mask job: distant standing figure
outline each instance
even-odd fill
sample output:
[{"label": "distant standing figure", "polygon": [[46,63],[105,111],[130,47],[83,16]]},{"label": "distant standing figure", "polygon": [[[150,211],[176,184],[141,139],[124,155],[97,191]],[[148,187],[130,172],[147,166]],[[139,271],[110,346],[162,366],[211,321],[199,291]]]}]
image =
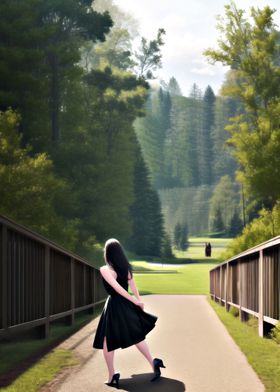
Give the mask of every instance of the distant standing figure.
[{"label": "distant standing figure", "polygon": [[207,257],[211,257],[211,246],[210,241],[209,243],[205,243],[205,256]]},{"label": "distant standing figure", "polygon": [[208,256],[211,257],[211,253],[212,249],[210,241],[208,244]]},{"label": "distant standing figure", "polygon": [[208,243],[205,243],[205,256],[208,257]]},{"label": "distant standing figure", "polygon": [[[159,378],[161,374],[160,368],[165,367],[161,359],[152,357],[145,339],[146,335],[154,328],[158,317],[144,311],[144,304],[141,299],[134,280],[131,266],[120,243],[115,239],[108,239],[105,244],[104,253],[105,265],[100,268],[103,284],[108,294],[97,328],[93,344],[93,348],[102,349],[108,370],[108,380],[107,385],[112,386],[116,385],[118,387],[120,373],[115,373],[114,364],[114,350],[119,348],[123,349],[130,346],[135,345],[148,361],[154,373],[153,381]],[[135,296],[134,297],[128,293],[128,284]]]}]

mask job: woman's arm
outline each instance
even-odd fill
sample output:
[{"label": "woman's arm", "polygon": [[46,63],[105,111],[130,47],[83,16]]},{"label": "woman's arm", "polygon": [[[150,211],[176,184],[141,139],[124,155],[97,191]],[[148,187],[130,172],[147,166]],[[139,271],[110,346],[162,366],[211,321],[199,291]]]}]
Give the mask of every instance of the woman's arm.
[{"label": "woman's arm", "polygon": [[136,305],[138,305],[140,301],[136,299],[127,292],[116,280],[116,279],[108,269],[106,266],[104,266],[100,268],[100,270],[101,274],[106,281],[113,287],[116,292],[135,304]]},{"label": "woman's arm", "polygon": [[128,282],[129,282],[129,285],[133,293],[138,300],[141,301],[141,300],[138,289],[137,288],[134,280],[132,276],[131,278]]}]

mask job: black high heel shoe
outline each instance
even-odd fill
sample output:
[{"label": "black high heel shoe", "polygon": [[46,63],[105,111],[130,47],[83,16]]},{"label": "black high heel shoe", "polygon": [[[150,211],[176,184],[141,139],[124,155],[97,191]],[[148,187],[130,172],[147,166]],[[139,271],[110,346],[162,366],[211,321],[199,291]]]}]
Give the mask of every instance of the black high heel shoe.
[{"label": "black high heel shoe", "polygon": [[113,376],[111,381],[109,382],[105,382],[106,385],[110,386],[114,386],[116,384],[117,389],[119,389],[119,383],[120,373],[115,373]]},{"label": "black high heel shoe", "polygon": [[149,381],[154,381],[158,379],[161,375],[160,367],[161,368],[167,368],[164,365],[162,360],[158,358],[154,358],[153,360],[154,372],[154,377]]}]

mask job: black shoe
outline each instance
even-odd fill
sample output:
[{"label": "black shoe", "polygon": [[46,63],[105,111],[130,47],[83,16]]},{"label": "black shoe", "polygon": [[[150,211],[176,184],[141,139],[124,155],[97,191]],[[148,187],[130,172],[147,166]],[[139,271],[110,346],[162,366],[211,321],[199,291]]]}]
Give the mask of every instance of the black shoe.
[{"label": "black shoe", "polygon": [[167,368],[164,365],[162,360],[158,358],[154,358],[153,360],[154,372],[154,377],[149,381],[154,381],[158,379],[161,375],[160,367],[163,368]]},{"label": "black shoe", "polygon": [[119,389],[119,383],[120,373],[115,373],[113,376],[111,381],[109,382],[105,382],[106,385],[110,386],[114,386],[116,384],[117,389]]}]

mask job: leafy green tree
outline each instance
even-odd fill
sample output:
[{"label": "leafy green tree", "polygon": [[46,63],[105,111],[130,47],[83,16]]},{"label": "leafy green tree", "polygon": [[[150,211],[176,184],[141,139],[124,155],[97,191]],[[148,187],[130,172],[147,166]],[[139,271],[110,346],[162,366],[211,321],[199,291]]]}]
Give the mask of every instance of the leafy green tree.
[{"label": "leafy green tree", "polygon": [[280,205],[278,201],[271,211],[267,209],[261,209],[259,216],[246,225],[242,232],[242,234],[231,241],[224,255],[223,256],[225,260],[248,249],[270,239],[274,237],[280,233]]},{"label": "leafy green tree", "polygon": [[1,109],[13,108],[18,110],[22,117],[21,130],[24,136],[23,141],[32,143],[36,150],[46,150],[51,139],[56,143],[60,138],[60,113],[65,110],[63,99],[71,88],[71,82],[80,77],[82,71],[78,64],[80,57],[80,47],[82,41],[91,40],[105,40],[105,34],[113,23],[108,13],[101,15],[93,10],[88,0],[54,0],[50,1],[36,0],[28,0],[24,2],[3,0],[0,5],[0,15],[6,15],[0,21],[0,57],[1,69],[0,78],[2,87],[0,91],[1,101]]},{"label": "leafy green tree", "polygon": [[150,79],[155,78],[153,73],[156,69],[161,67],[161,59],[162,57],[161,48],[164,44],[163,40],[163,36],[165,33],[165,29],[159,28],[156,39],[149,41],[146,38],[142,37],[140,46],[137,52],[134,53],[135,59],[135,71],[139,78]]},{"label": "leafy green tree", "polygon": [[280,178],[278,173],[280,152],[279,135],[279,105],[280,87],[279,56],[280,52],[279,35],[273,20],[274,10],[267,6],[262,9],[251,7],[251,20],[245,17],[245,12],[237,8],[235,3],[225,6],[225,18],[220,19],[219,29],[221,33],[218,50],[209,49],[205,53],[211,61],[230,66],[235,75],[234,82],[224,87],[224,94],[235,97],[241,101],[244,109],[240,114],[234,117],[227,128],[231,134],[230,144],[235,148],[234,154],[240,166],[237,175],[240,182],[244,183],[247,194],[252,194],[271,209],[280,195]]},{"label": "leafy green tree", "polygon": [[[147,84],[143,81],[137,80],[135,76],[128,72],[119,70],[113,70],[108,67],[103,70],[92,70],[85,79],[83,89],[87,97],[87,104],[83,106],[79,116],[83,122],[69,132],[67,142],[58,146],[54,153],[56,167],[60,176],[66,179],[72,186],[73,203],[67,213],[70,217],[74,214],[81,222],[79,244],[79,252],[83,252],[83,245],[91,235],[95,235],[98,241],[103,241],[110,236],[114,236],[124,241],[129,237],[132,227],[130,208],[134,200],[134,171],[136,148],[136,140],[133,127],[133,121],[143,113],[143,106],[146,98]],[[80,114],[84,113],[84,117]]]},{"label": "leafy green tree", "polygon": [[[136,118],[142,116],[149,86],[145,78],[160,65],[163,29],[159,31],[156,41],[143,41],[136,66],[134,55],[131,51],[132,30],[128,21],[110,0],[99,2],[99,8],[93,8],[90,0],[53,0],[45,2],[41,0],[11,1],[4,0],[0,5],[0,109],[17,108],[22,117],[18,128],[22,135],[15,150],[22,159],[17,162],[17,170],[21,173],[22,183],[17,174],[13,178],[9,170],[17,171],[11,163],[1,167],[3,174],[1,181],[7,187],[11,200],[10,205],[6,196],[2,211],[8,214],[12,206],[22,203],[22,209],[15,208],[12,217],[35,228],[88,258],[101,251],[98,243],[112,235],[125,242],[131,235],[134,219],[131,208],[137,197],[134,187],[135,166],[140,154],[133,124]],[[145,250],[150,254],[160,255],[164,233],[160,202],[157,194],[150,185],[147,200],[147,234],[149,241]],[[34,214],[29,212],[24,197],[30,193],[30,202],[35,205]],[[141,76],[133,74],[132,69],[141,63],[144,67]],[[112,22],[105,3],[113,14],[116,27],[109,32]],[[146,50],[147,60],[139,57]],[[19,188],[19,193],[10,191]],[[5,133],[4,144],[8,144]],[[26,190],[22,189],[21,184],[26,185]],[[108,40],[104,42],[106,33]]]},{"label": "leafy green tree", "polygon": [[48,80],[47,76],[49,72],[45,59],[44,46],[45,41],[44,32],[40,24],[39,2],[35,0],[18,1],[14,0],[4,0],[0,2],[0,110],[4,111],[11,108],[17,111],[21,114],[20,131],[23,135],[22,139],[22,143],[32,142],[33,147],[45,145],[50,136],[50,121],[48,109]]},{"label": "leafy green tree", "polygon": [[81,40],[90,40],[94,42],[98,40],[105,41],[105,35],[109,30],[112,25],[112,21],[108,13],[100,14],[93,10],[91,5],[91,1],[85,0],[55,0],[53,1],[42,1],[40,5],[40,9],[42,17],[41,23],[48,33],[48,42],[46,46],[46,56],[50,69],[51,86],[50,87],[50,105],[52,129],[52,141],[57,142],[60,138],[59,115],[62,103],[61,98],[64,92],[62,89],[62,82],[72,77],[76,73],[80,74],[76,64],[80,59],[80,52]]},{"label": "leafy green tree", "polygon": [[113,21],[113,25],[110,30],[106,35],[106,40],[97,42],[95,43],[91,41],[85,42],[82,49],[82,64],[88,72],[93,68],[97,68],[106,66],[115,67],[126,70],[133,68],[134,62],[132,58],[133,54],[132,47],[132,41],[138,34],[137,27],[137,22],[133,17],[122,10],[111,0],[94,0],[93,7],[95,11],[102,14],[107,11],[110,15]]},{"label": "leafy green tree", "polygon": [[215,231],[213,227],[217,226],[214,224],[217,214],[218,209],[222,217],[224,228],[228,228],[231,220],[236,210],[240,212],[240,197],[238,184],[234,183],[228,175],[221,177],[219,182],[215,187],[210,201],[209,222],[209,226]]},{"label": "leafy green tree", "polygon": [[30,156],[31,146],[21,147],[21,136],[19,132],[20,116],[11,110],[0,112],[0,184],[1,188],[0,209],[0,213],[5,215],[53,240],[62,244],[70,249],[75,249],[77,238],[78,219],[66,220],[58,213],[59,209],[58,205],[67,190],[67,184],[56,176],[53,169],[53,164],[46,153],[35,154],[33,157]]}]

